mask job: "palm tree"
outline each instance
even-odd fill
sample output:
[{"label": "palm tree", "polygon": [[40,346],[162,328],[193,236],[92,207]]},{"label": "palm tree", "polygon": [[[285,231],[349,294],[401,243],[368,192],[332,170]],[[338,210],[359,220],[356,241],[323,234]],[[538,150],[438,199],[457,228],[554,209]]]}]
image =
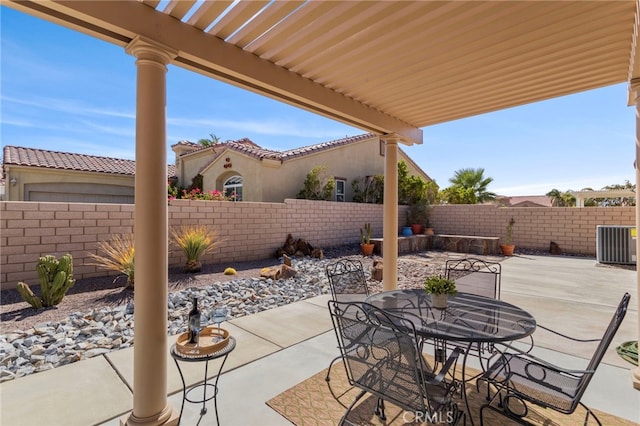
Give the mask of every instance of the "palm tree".
[{"label": "palm tree", "polygon": [[555,189],[553,189],[547,193],[545,195],[551,198],[551,201],[552,207],[560,207],[564,206],[564,202],[563,193],[557,189],[553,188]]},{"label": "palm tree", "polygon": [[571,207],[576,205],[576,199],[569,191],[563,192],[555,188],[545,194],[545,195],[551,198],[552,207]]},{"label": "palm tree", "polygon": [[487,187],[494,179],[490,177],[484,177],[484,169],[482,168],[475,169],[469,168],[464,168],[455,172],[454,177],[449,179],[450,183],[452,183],[454,187],[461,188],[465,190],[472,190],[476,198],[478,203],[494,200],[497,197],[495,193],[487,191]]},{"label": "palm tree", "polygon": [[201,145],[205,147],[209,147],[211,146],[219,143],[220,139],[219,137],[212,133],[211,133],[209,139],[205,138],[200,139],[198,142]]}]

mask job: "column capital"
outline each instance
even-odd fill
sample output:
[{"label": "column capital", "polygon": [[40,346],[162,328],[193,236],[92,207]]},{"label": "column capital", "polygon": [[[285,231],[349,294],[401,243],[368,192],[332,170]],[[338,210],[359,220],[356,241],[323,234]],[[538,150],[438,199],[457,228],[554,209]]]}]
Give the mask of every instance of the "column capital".
[{"label": "column capital", "polygon": [[380,136],[380,139],[386,143],[393,143],[398,144],[402,139],[398,134],[394,133],[388,133],[390,134],[385,134]]},{"label": "column capital", "polygon": [[143,36],[137,35],[130,43],[125,46],[125,52],[136,57],[136,58],[150,60],[166,65],[179,54],[177,50]]}]

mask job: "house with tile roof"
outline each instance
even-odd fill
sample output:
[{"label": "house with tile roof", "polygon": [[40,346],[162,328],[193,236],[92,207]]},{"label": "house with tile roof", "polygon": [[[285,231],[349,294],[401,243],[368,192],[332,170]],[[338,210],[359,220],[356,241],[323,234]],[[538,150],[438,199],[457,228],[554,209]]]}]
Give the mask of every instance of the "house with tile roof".
[{"label": "house with tile roof", "polygon": [[[202,176],[202,191],[217,190],[229,194],[235,192],[240,200],[260,202],[282,202],[287,198],[296,198],[308,173],[316,166],[323,166],[327,168],[327,174],[335,178],[336,186],[333,196],[333,201],[352,201],[354,194],[352,183],[356,180],[362,181],[367,177],[384,174],[384,150],[379,137],[373,134],[365,134],[284,151],[266,150],[247,138],[215,144],[207,147],[192,142],[182,141],[172,146],[175,156],[177,186],[188,187],[196,176]],[[430,177],[399,148],[398,160],[404,160],[408,167],[409,173],[430,181]]]},{"label": "house with tile roof", "polygon": [[[5,185],[4,199],[8,201],[88,202],[109,203],[134,203],[135,162],[130,160],[13,146],[4,146],[3,151],[3,177]],[[167,167],[169,176],[175,175],[175,167],[171,165]]]},{"label": "house with tile roof", "polygon": [[[197,175],[202,175],[202,191],[236,192],[238,201],[282,202],[287,198],[295,198],[302,187],[307,174],[316,166],[326,166],[328,174],[336,179],[336,188],[332,198],[337,201],[353,201],[352,181],[384,173],[384,151],[377,136],[371,133],[283,151],[265,149],[248,139],[223,142],[207,147],[183,140],[172,146],[175,156],[175,165],[168,165],[168,177],[182,187],[188,187]],[[3,161],[6,200],[11,201],[134,203],[135,161],[115,158],[11,146],[4,146]],[[398,158],[405,161],[411,174],[430,180],[429,176],[399,148]]]}]

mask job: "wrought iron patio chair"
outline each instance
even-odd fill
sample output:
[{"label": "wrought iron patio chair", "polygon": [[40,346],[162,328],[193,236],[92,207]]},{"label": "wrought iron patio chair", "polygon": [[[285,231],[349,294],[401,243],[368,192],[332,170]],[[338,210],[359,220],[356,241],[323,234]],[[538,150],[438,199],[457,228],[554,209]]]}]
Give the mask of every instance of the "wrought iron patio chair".
[{"label": "wrought iron patio chair", "polygon": [[[340,302],[363,301],[369,296],[369,291],[362,264],[359,260],[342,259],[342,260],[327,265],[325,269],[326,275],[329,281],[332,299]],[[331,370],[334,363],[340,359],[339,355],[330,362],[325,379],[329,383]]]},{"label": "wrought iron patio chair", "polygon": [[[470,258],[452,259],[445,261],[445,277],[454,280],[458,291],[496,299],[500,299],[501,276],[501,264],[497,262],[486,261],[481,259],[470,257]],[[434,341],[434,351],[438,359],[445,355],[447,351],[454,347],[464,347],[470,355],[477,356],[481,366],[484,369],[494,353],[493,343],[481,343],[471,344],[452,341]],[[473,321],[473,312],[468,315],[468,321]],[[488,333],[492,325],[489,321],[486,325]],[[486,316],[481,314],[484,322]]]},{"label": "wrought iron patio chair", "polygon": [[407,411],[415,414],[418,421],[443,420],[450,424],[457,424],[461,419],[466,422],[466,416],[452,399],[451,395],[455,389],[455,383],[445,381],[449,369],[454,367],[461,350],[454,350],[437,375],[431,370],[427,369],[420,350],[415,328],[412,322],[404,318],[390,314],[370,304],[359,302],[343,302],[329,301],[329,308],[347,376],[350,384],[361,390],[342,417],[340,424],[344,424],[354,406],[367,392],[378,398],[375,413],[382,420],[386,420],[384,401],[388,401]]},{"label": "wrought iron patio chair", "polygon": [[496,299],[500,299],[501,274],[501,264],[497,262],[492,262],[474,258],[465,258],[461,259],[450,259],[445,262],[445,277],[455,281],[458,291],[475,294]]},{"label": "wrought iron patio chair", "polygon": [[325,268],[326,275],[329,281],[332,298],[334,300],[343,302],[348,301],[364,301],[369,295],[369,291],[363,267],[361,262],[357,260],[344,259],[328,265]]},{"label": "wrought iron patio chair", "polygon": [[[522,424],[529,424],[524,418],[528,414],[527,402],[565,414],[572,414],[579,405],[586,409],[584,424],[587,425],[590,415],[601,426],[600,421],[593,411],[580,401],[603,357],[625,316],[630,298],[629,293],[625,293],[601,339],[578,339],[557,332],[545,327],[537,326],[572,342],[599,342],[588,364],[584,370],[567,369],[551,363],[532,355],[531,350],[523,351],[506,344],[506,349],[480,378],[496,388],[496,392],[480,410],[481,424],[482,426],[484,410],[489,409],[500,413]],[[521,411],[515,410],[508,405],[513,401],[521,405]],[[492,404],[497,400],[497,407]]]}]

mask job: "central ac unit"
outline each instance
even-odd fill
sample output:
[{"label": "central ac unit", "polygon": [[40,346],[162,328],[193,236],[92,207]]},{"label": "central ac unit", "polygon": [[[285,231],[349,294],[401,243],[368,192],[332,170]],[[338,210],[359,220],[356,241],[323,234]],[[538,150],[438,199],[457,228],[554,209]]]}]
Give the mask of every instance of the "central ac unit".
[{"label": "central ac unit", "polygon": [[636,241],[637,237],[636,228],[632,226],[602,225],[598,225],[596,238],[597,248],[597,262],[602,263],[629,264],[636,264]]}]

